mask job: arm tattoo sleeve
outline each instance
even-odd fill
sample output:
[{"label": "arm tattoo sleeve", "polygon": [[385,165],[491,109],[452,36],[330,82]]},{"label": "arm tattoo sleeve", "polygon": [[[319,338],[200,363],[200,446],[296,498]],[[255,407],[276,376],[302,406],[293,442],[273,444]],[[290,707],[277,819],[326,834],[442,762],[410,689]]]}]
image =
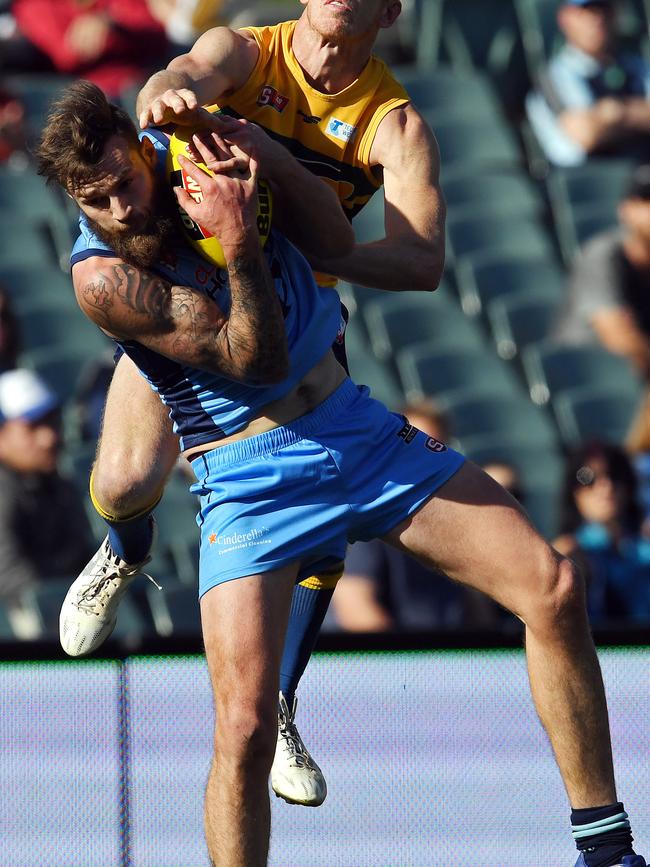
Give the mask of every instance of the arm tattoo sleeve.
[{"label": "arm tattoo sleeve", "polygon": [[254,257],[242,256],[235,257],[228,265],[231,294],[231,308],[227,329],[227,336],[230,354],[235,364],[246,359],[256,372],[252,374],[254,379],[281,378],[287,374],[288,358],[283,311],[266,262],[260,253]]},{"label": "arm tattoo sleeve", "polygon": [[149,317],[153,323],[161,324],[169,320],[168,308],[169,302],[169,293],[165,291],[166,283],[154,275],[125,264],[111,266],[98,274],[95,280],[86,284],[82,290],[83,298],[87,305],[96,311],[99,324],[111,330],[111,318],[115,313],[116,300],[132,312]]}]

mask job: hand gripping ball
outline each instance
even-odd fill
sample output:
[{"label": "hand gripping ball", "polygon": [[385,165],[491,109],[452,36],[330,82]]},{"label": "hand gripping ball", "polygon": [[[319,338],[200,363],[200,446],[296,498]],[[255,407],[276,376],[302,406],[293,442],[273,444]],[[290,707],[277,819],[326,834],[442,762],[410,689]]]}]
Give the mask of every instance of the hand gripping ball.
[{"label": "hand gripping ball", "polygon": [[[167,160],[167,176],[172,187],[183,186],[196,201],[201,201],[201,190],[199,185],[182,170],[177,158],[179,153],[186,156],[185,148],[196,130],[186,127],[178,127],[170,139]],[[196,222],[179,206],[179,214],[188,241],[207,260],[221,268],[225,268],[226,264],[222,248],[217,238]],[[258,179],[258,197],[257,224],[261,245],[265,244],[271,229],[272,211],[272,196],[268,185],[265,181]],[[213,174],[203,162],[196,162],[197,166],[209,175]]]}]

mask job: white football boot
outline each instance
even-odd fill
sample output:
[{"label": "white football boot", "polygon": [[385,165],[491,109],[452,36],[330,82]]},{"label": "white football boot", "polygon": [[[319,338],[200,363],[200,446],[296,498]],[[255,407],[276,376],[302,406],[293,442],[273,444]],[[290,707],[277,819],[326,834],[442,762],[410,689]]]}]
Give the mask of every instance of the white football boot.
[{"label": "white football boot", "polygon": [[98,550],[68,590],[60,612],[60,644],[69,656],[82,656],[93,652],[110,636],[116,624],[117,611],[122,596],[137,574],[143,574],[158,586],[152,577],[141,571],[143,566],[152,558],[147,558],[136,564],[128,564],[112,551],[107,536]]},{"label": "white football boot", "polygon": [[294,721],[297,707],[297,700],[294,696],[293,704],[290,711],[283,693],[279,692],[278,735],[275,755],[271,773],[271,784],[276,795],[289,803],[316,807],[323,803],[327,794],[327,786],[324,776],[303,743]]}]

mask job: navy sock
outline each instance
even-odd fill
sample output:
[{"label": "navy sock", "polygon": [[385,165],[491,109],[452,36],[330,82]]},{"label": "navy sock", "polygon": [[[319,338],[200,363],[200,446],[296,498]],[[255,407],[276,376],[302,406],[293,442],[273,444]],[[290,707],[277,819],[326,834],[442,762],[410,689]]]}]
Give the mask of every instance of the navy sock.
[{"label": "navy sock", "polygon": [[280,672],[280,689],[285,697],[290,708],[299,681],[306,667],[314,647],[323,621],[333,594],[333,589],[313,589],[297,584],[294,588]]},{"label": "navy sock", "polygon": [[610,805],[593,808],[573,810],[571,814],[572,831],[578,848],[583,854],[588,867],[611,867],[621,862],[623,856],[633,854],[631,827],[622,802]]},{"label": "navy sock", "polygon": [[141,562],[148,556],[153,540],[153,518],[151,514],[146,514],[126,521],[106,521],[109,527],[108,534],[109,542],[113,552],[127,563],[134,564]]}]

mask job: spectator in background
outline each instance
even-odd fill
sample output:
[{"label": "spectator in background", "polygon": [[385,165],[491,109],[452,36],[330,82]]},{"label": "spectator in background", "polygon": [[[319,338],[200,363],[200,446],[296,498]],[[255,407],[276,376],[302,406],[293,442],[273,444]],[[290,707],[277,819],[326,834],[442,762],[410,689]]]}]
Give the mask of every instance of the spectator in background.
[{"label": "spectator in background", "polygon": [[53,71],[91,80],[112,97],[117,97],[126,89],[140,84],[154,68],[158,69],[172,55],[163,24],[152,15],[147,0],[14,0],[12,9],[19,33],[30,45],[48,58]]},{"label": "spectator in background", "polygon": [[17,163],[23,168],[27,163],[27,150],[25,116],[24,106],[20,100],[3,87],[0,87],[0,164],[9,162]]},{"label": "spectator in background", "polygon": [[650,537],[650,390],[647,390],[630,428],[625,445],[626,449],[632,460],[637,476],[639,491],[639,497],[644,517],[643,530],[644,536]]},{"label": "spectator in background", "polygon": [[188,50],[202,33],[213,27],[227,23],[229,12],[234,11],[236,4],[233,0],[148,0],[149,6],[152,13],[164,26],[168,39],[179,52]]},{"label": "spectator in background", "polygon": [[15,631],[22,637],[34,637],[34,626],[21,604],[22,593],[39,582],[56,577],[70,578],[81,569],[95,547],[80,495],[72,483],[58,473],[58,458],[61,444],[60,425],[60,407],[58,398],[33,371],[17,369],[0,374],[0,601],[7,609]]},{"label": "spectator in background", "polygon": [[592,624],[601,625],[606,622],[623,620],[646,621],[650,618],[650,541],[641,534],[643,512],[638,498],[637,479],[634,469],[625,451],[617,445],[593,442],[581,446],[567,460],[562,498],[561,534],[554,544],[561,553],[571,557],[581,565],[586,577],[588,610]]},{"label": "spectator in background", "polygon": [[[368,542],[358,542],[348,547],[344,573],[334,593],[333,604],[336,621],[343,630],[359,632],[419,631],[470,625],[488,628],[497,624],[500,609],[483,595],[454,583],[441,572],[433,581],[430,571],[413,558],[378,539]],[[418,428],[437,440],[445,442],[450,434],[448,417],[432,399],[407,404],[402,410],[408,425]]]},{"label": "spectator in background", "polygon": [[558,8],[557,21],[566,41],[565,45],[540,74],[536,91],[528,95],[526,106],[528,117],[541,146],[550,162],[559,166],[580,165],[591,155],[607,155],[628,156],[641,161],[650,159],[650,68],[643,57],[619,52],[616,43],[615,21],[616,3],[612,0],[568,0]]},{"label": "spectator in background", "polygon": [[559,343],[574,344],[599,343],[610,352],[626,356],[641,376],[647,379],[650,375],[650,165],[641,165],[634,170],[626,193],[618,208],[620,227],[600,233],[586,244],[577,257],[570,275],[568,290],[552,335]]},{"label": "spectator in background", "polygon": [[6,290],[0,287],[0,373],[10,370],[15,369],[22,346],[19,324],[11,303],[9,295]]}]

